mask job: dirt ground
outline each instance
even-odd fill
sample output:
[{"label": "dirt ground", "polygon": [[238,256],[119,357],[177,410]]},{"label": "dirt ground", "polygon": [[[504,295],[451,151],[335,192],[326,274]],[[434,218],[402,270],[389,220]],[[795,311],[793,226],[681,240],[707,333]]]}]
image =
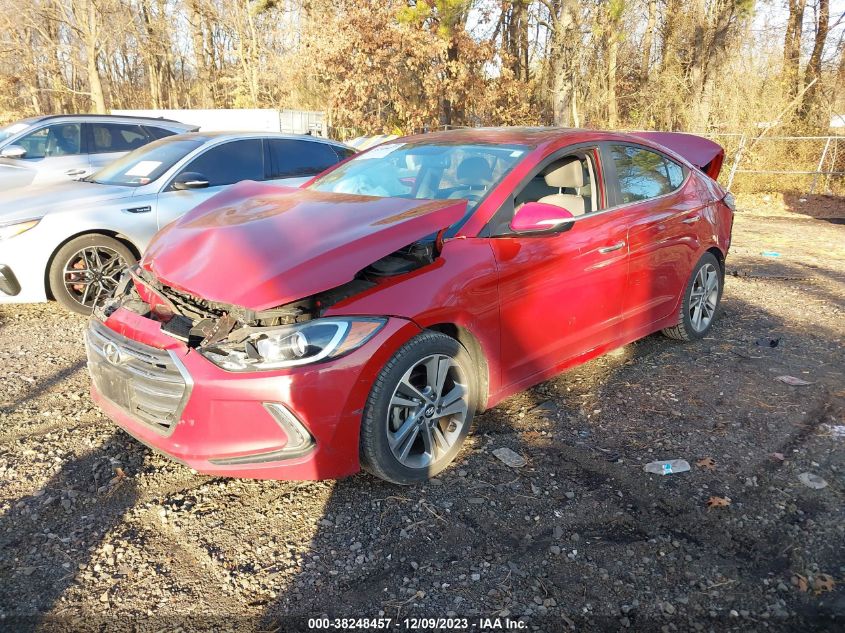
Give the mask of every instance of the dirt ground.
[{"label": "dirt ground", "polygon": [[[393,618],[390,629],[433,628],[410,618],[453,617],[453,630],[483,630],[486,616],[530,630],[843,630],[845,611],[845,439],[835,427],[845,425],[845,226],[827,211],[813,219],[811,206],[778,196],[740,200],[721,316],[707,340],[686,345],[655,334],[511,399],[481,416],[459,463],[425,486],[397,488],[363,474],[344,480],[313,483],[232,480],[202,476],[153,453],[113,427],[90,403],[81,337],[85,322],[52,305],[0,307],[0,628],[11,630],[289,630],[308,627],[304,617]],[[642,472],[646,461],[685,458],[692,471],[663,477]],[[529,462],[520,469],[509,468],[491,453],[508,446]],[[822,477],[827,486],[816,490],[801,482],[803,472]],[[786,374],[811,384],[792,386],[776,379]]]}]

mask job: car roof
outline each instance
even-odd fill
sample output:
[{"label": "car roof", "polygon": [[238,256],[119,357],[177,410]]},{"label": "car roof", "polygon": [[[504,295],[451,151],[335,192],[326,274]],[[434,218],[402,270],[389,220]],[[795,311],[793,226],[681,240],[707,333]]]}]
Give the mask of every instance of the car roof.
[{"label": "car roof", "polygon": [[400,140],[404,142],[412,142],[421,141],[448,144],[466,144],[470,143],[511,144],[525,145],[535,147],[568,137],[583,136],[588,136],[595,131],[576,128],[548,127],[481,127],[477,128],[463,128],[431,132],[404,137]]},{"label": "car roof", "polygon": [[345,145],[341,142],[321,137],[304,134],[293,134],[263,131],[208,131],[204,132],[191,132],[169,137],[162,140],[176,140],[180,139],[189,140],[196,140],[201,142],[205,142],[216,139],[221,139],[236,140],[242,138],[270,138],[304,140],[318,142],[345,147]]},{"label": "car roof", "polygon": [[68,120],[66,119],[85,121],[130,121],[152,123],[166,123],[170,128],[181,127],[188,129],[194,129],[198,126],[162,117],[146,117],[127,115],[87,114],[55,114],[49,115],[36,116],[22,119],[18,122],[34,124],[52,120]]}]

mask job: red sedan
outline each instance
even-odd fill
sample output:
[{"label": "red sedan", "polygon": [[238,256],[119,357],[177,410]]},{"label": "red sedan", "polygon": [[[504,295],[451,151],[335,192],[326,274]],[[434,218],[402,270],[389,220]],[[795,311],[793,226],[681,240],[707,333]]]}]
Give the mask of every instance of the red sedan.
[{"label": "red sedan", "polygon": [[715,182],[724,155],[720,146],[695,136],[666,133],[623,134],[567,129],[476,129],[406,137],[361,153],[298,189],[249,182],[237,185],[200,205],[157,235],[139,266],[126,274],[113,299],[93,316],[86,336],[93,396],[105,412],[136,439],[206,474],[285,479],[337,478],[364,469],[387,480],[408,485],[435,475],[454,461],[477,413],[559,372],[658,330],[683,341],[701,338],[711,329],[720,300],[733,219],[733,198]]}]

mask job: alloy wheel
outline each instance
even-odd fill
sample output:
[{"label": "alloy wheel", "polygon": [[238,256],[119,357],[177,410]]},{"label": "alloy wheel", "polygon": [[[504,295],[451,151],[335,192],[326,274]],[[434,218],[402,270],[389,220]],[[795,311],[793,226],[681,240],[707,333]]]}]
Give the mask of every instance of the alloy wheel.
[{"label": "alloy wheel", "polygon": [[696,332],[702,332],[708,328],[714,317],[719,299],[719,273],[712,264],[708,263],[700,268],[695,278],[690,292],[688,309],[691,323]]},{"label": "alloy wheel", "polygon": [[406,371],[393,392],[387,414],[387,429],[388,443],[395,458],[404,466],[417,469],[428,468],[446,456],[459,438],[467,422],[469,408],[468,401],[467,374],[454,358],[440,353],[423,358]]},{"label": "alloy wheel", "polygon": [[103,246],[93,246],[84,248],[72,255],[65,264],[63,274],[64,283],[69,295],[79,304],[87,308],[92,308],[98,305],[112,294],[117,285],[121,274],[126,265],[122,257],[113,249]]}]

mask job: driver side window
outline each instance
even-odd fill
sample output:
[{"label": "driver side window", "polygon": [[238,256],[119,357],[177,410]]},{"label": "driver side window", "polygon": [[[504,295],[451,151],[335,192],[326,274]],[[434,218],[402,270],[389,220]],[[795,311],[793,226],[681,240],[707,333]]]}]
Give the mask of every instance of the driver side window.
[{"label": "driver side window", "polygon": [[596,171],[594,162],[596,154],[594,150],[586,150],[571,153],[555,159],[544,166],[510,198],[505,202],[491,222],[490,226],[490,235],[507,235],[511,233],[510,223],[518,209],[528,202],[537,202],[557,206],[567,211],[575,217],[600,210],[602,206],[599,196],[598,187],[594,185]]},{"label": "driver side window", "polygon": [[200,173],[209,183],[209,187],[228,185],[245,180],[251,180],[260,181],[264,180],[264,155],[260,139],[246,139],[228,142],[212,147],[193,160],[181,170],[179,174],[191,172]]},{"label": "driver side window", "polygon": [[38,159],[55,156],[78,155],[81,150],[81,123],[68,123],[52,125],[42,128],[20,139],[16,144],[24,148],[27,152],[23,159]]}]

